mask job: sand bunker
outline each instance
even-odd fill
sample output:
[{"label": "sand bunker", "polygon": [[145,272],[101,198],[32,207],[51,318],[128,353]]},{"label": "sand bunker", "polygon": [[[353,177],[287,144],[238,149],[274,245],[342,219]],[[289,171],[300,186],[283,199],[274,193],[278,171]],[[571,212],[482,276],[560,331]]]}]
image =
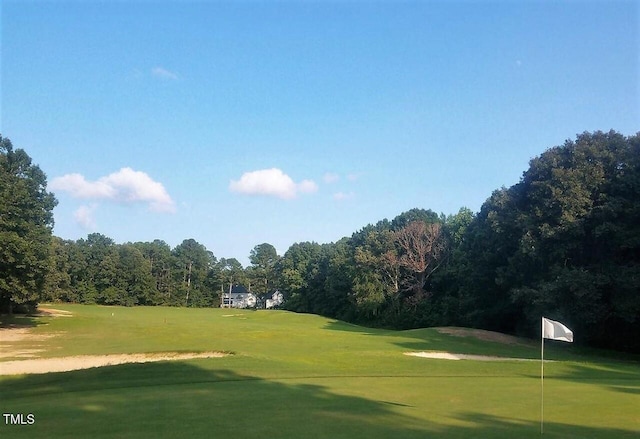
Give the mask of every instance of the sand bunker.
[{"label": "sand bunker", "polygon": [[487,356],[481,355],[461,354],[445,352],[408,352],[403,355],[435,359],[458,360],[492,361],[539,361],[534,359],[528,359],[507,357]]},{"label": "sand bunker", "polygon": [[53,372],[62,372],[106,366],[133,363],[141,363],[176,360],[200,359],[205,358],[218,358],[230,355],[223,352],[179,353],[174,352],[157,353],[122,354],[102,355],[94,355],[35,359],[0,362],[0,375],[39,374]]},{"label": "sand bunker", "polygon": [[[211,358],[220,358],[230,354],[222,352],[161,352],[159,353],[117,354],[105,355],[94,355],[16,360],[0,362],[0,375],[40,374],[54,372],[62,372],[121,364]],[[15,358],[34,357],[45,351],[38,342],[62,335],[65,332],[52,332],[44,334],[33,334],[33,328],[11,326],[4,328],[0,328],[0,358]],[[35,316],[42,317],[72,317],[72,312],[50,308],[40,308]],[[15,342],[37,342],[29,346],[15,346]]]}]

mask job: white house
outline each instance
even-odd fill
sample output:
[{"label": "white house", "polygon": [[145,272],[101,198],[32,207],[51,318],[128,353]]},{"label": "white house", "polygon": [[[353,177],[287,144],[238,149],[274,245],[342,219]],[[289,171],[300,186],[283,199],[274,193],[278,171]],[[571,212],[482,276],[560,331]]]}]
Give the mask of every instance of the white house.
[{"label": "white house", "polygon": [[284,303],[284,294],[277,290],[270,296],[272,297],[267,297],[265,303],[265,307],[268,309],[273,308],[279,306],[283,303]]},{"label": "white house", "polygon": [[252,308],[256,306],[258,300],[257,296],[253,293],[249,292],[246,288],[240,285],[236,285],[232,287],[230,292],[223,294],[221,307],[232,308]]},{"label": "white house", "polygon": [[250,292],[242,285],[234,285],[228,293],[223,293],[222,302],[220,306],[223,308],[259,308],[263,307],[268,309],[278,307],[284,303],[284,294],[277,290],[272,293],[259,296],[254,293]]}]

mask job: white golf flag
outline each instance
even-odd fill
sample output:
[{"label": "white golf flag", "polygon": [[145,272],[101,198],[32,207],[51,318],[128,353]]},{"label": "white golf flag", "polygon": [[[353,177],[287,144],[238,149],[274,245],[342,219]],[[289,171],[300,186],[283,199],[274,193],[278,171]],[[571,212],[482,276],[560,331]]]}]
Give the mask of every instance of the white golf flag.
[{"label": "white golf flag", "polygon": [[559,322],[555,321],[542,317],[542,337],[545,338],[555,340],[559,340],[567,342],[573,342],[573,332],[563,324]]}]

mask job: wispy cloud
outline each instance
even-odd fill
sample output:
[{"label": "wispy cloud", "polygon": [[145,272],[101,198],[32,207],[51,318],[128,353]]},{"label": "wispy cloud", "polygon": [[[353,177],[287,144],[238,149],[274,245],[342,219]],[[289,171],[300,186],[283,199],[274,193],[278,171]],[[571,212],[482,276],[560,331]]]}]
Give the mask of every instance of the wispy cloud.
[{"label": "wispy cloud", "polygon": [[304,180],[297,184],[297,191],[301,193],[313,193],[317,191],[318,190],[318,186],[314,181],[310,180]]},{"label": "wispy cloud", "polygon": [[79,208],[75,211],[73,215],[76,222],[78,224],[84,229],[92,231],[96,229],[96,223],[94,217],[94,212],[97,206],[96,203],[88,206],[84,205]]},{"label": "wispy cloud", "polygon": [[299,183],[295,183],[292,178],[277,168],[272,168],[243,173],[239,180],[232,180],[229,185],[230,191],[247,195],[257,195],[272,196],[283,199],[291,199],[296,198],[298,194],[305,193],[312,193],[318,191],[318,186],[313,180],[304,180]]},{"label": "wispy cloud", "polygon": [[342,192],[338,192],[333,194],[333,199],[338,201],[342,201],[354,198],[355,196],[354,192],[347,192],[349,193]]},{"label": "wispy cloud", "polygon": [[344,178],[348,181],[352,182],[358,180],[362,175],[362,173],[357,173],[353,172],[342,176],[340,174],[332,172],[326,172],[323,176],[324,183],[330,184],[335,183],[339,181]]},{"label": "wispy cloud", "polygon": [[68,192],[73,198],[100,200],[109,200],[125,204],[142,203],[147,203],[150,210],[158,212],[175,212],[175,204],[161,183],[155,181],[145,173],[127,167],[95,181],[87,181],[83,175],[77,173],[69,174],[55,178],[51,182],[49,187],[54,191]]},{"label": "wispy cloud", "polygon": [[323,181],[328,184],[333,183],[334,183],[340,180],[340,176],[336,173],[326,172],[323,177]]},{"label": "wispy cloud", "polygon": [[179,78],[178,74],[162,67],[158,66],[155,67],[151,69],[151,74],[155,77],[166,80],[178,80]]}]

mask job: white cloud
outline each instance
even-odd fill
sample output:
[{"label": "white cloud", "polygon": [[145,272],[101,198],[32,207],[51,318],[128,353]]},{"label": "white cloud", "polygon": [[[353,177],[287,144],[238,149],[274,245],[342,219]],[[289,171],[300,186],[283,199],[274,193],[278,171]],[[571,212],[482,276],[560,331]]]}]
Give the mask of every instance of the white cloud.
[{"label": "white cloud", "polygon": [[75,198],[100,200],[101,199],[111,200],[122,203],[148,203],[150,209],[159,212],[175,212],[175,204],[161,183],[155,181],[145,173],[127,167],[93,182],[87,180],[81,175],[76,173],[54,178],[48,187],[55,191],[65,191]]},{"label": "white cloud", "polygon": [[298,184],[297,188],[300,193],[313,193],[317,191],[318,190],[318,186],[314,181],[310,180],[304,180]]},{"label": "white cloud", "polygon": [[175,212],[175,206],[173,201],[166,191],[162,184],[151,179],[146,173],[128,168],[122,168],[121,170],[101,179],[116,190],[118,200],[128,202],[148,202],[150,209],[154,211],[171,212]]},{"label": "white cloud", "polygon": [[323,177],[323,181],[328,184],[333,183],[339,181],[340,178],[338,174],[329,172],[326,172]]},{"label": "white cloud", "polygon": [[347,179],[350,181],[355,181],[359,179],[361,175],[360,173],[352,173],[347,175]]},{"label": "white cloud", "polygon": [[346,192],[338,192],[333,194],[333,199],[339,201],[341,201],[351,199],[355,197],[355,194],[352,192],[344,193]]},{"label": "white cloud", "polygon": [[155,67],[151,69],[151,74],[155,77],[162,79],[172,80],[176,80],[180,78],[178,76],[177,74],[162,67],[158,66]]},{"label": "white cloud", "polygon": [[60,177],[54,178],[50,184],[50,188],[55,191],[57,190],[69,192],[74,198],[92,199],[113,198],[115,194],[114,188],[109,185],[101,179],[94,182],[88,182],[81,174],[73,173]]},{"label": "white cloud", "polygon": [[87,206],[86,205],[82,206],[75,211],[73,215],[75,220],[83,229],[90,230],[96,230],[96,223],[93,215],[94,211],[97,206],[95,203],[91,205]]},{"label": "white cloud", "polygon": [[310,180],[304,180],[300,183],[296,183],[286,174],[281,170],[277,168],[272,168],[244,173],[239,180],[231,180],[229,187],[230,191],[248,195],[260,195],[273,196],[284,199],[290,199],[294,198],[300,193],[312,193],[317,191],[318,187],[316,183]]}]

